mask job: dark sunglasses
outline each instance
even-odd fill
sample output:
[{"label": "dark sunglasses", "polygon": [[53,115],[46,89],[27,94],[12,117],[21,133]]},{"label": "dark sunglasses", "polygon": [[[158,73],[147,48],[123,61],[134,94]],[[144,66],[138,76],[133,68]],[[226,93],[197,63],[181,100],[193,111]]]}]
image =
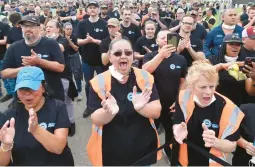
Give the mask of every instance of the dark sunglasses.
[{"label": "dark sunglasses", "polygon": [[[117,51],[112,54],[117,57],[121,57],[123,53],[122,51]],[[124,55],[129,56],[133,55],[133,51],[131,51],[125,50],[124,53]]]}]

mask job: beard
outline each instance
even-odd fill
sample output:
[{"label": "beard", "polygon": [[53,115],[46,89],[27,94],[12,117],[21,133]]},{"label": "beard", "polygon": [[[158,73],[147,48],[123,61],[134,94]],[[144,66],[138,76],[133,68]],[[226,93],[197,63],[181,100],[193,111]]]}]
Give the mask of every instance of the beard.
[{"label": "beard", "polygon": [[23,32],[22,34],[23,38],[27,41],[30,41],[35,38],[32,38],[35,36],[31,35],[25,35]]}]

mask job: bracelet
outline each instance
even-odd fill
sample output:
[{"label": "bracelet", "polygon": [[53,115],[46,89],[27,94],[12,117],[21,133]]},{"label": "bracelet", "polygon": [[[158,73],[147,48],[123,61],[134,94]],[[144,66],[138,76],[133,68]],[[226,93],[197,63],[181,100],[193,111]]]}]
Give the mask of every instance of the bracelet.
[{"label": "bracelet", "polygon": [[6,148],[8,149],[4,148],[4,143],[1,143],[0,149],[1,147],[2,152],[7,152],[11,150],[12,150],[14,142],[12,142],[10,148]]}]

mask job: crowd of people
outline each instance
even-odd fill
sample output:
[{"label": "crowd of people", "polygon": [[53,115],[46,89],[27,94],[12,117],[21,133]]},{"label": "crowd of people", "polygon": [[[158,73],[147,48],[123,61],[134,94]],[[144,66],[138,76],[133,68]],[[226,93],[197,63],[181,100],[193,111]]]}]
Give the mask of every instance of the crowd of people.
[{"label": "crowd of people", "polygon": [[[231,160],[233,166],[247,166],[255,162],[255,115],[253,111],[255,104],[255,3],[244,4],[241,9],[221,2],[177,1],[119,1],[107,0],[71,1],[62,2],[37,1],[29,3],[0,1],[1,8],[0,19],[0,66],[1,70],[0,93],[0,104],[12,99],[7,110],[0,112],[0,165],[29,166],[74,166],[74,158],[67,142],[68,136],[73,137],[76,131],[74,101],[87,103],[83,113],[84,118],[90,117],[92,121],[92,130],[86,151],[92,166],[128,166],[133,165],[149,166],[156,163],[164,156],[169,165],[194,166],[218,166],[222,164],[192,147],[187,143],[191,143],[208,154],[224,161],[229,161],[229,154],[233,154]],[[162,150],[157,149],[163,144],[159,140],[159,134],[165,135],[165,143]],[[81,88],[84,79],[85,89]],[[81,96],[84,90],[86,97]]]}]

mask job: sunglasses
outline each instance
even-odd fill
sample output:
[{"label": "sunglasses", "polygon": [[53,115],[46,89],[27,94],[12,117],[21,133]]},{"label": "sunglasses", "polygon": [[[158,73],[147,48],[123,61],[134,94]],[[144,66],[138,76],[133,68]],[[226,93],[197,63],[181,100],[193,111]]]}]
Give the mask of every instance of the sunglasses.
[{"label": "sunglasses", "polygon": [[[123,52],[121,51],[117,51],[112,54],[117,57],[121,57],[123,54]],[[125,50],[124,53],[124,55],[129,56],[133,55],[133,51]]]}]

